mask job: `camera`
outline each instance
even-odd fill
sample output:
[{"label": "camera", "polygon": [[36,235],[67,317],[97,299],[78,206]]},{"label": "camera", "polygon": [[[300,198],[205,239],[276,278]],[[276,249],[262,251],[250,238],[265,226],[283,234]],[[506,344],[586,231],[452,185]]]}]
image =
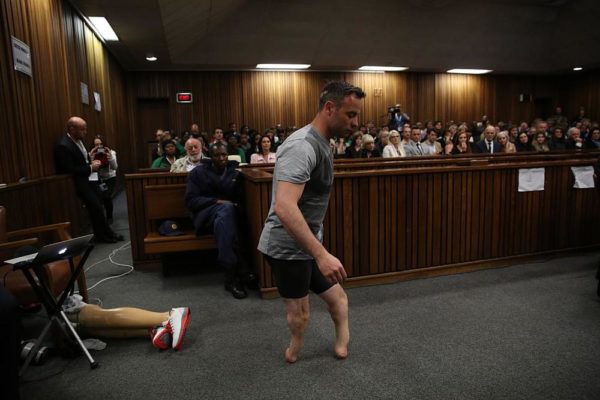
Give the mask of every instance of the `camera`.
[{"label": "camera", "polygon": [[96,151],[96,152],[94,156],[94,160],[98,160],[101,161],[101,167],[108,166],[108,159],[107,154],[104,148],[105,147],[99,147]]},{"label": "camera", "polygon": [[400,111],[400,107],[390,106],[388,109],[388,113],[392,114],[397,113],[401,112]]}]

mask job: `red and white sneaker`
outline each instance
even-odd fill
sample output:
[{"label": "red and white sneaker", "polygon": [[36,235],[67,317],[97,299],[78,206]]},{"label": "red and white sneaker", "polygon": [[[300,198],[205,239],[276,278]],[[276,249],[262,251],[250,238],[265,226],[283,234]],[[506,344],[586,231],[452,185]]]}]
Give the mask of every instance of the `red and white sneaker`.
[{"label": "red and white sneaker", "polygon": [[189,307],[181,307],[179,308],[173,308],[170,313],[168,321],[172,334],[172,345],[173,349],[178,350],[181,348],[186,330],[189,323],[190,311]]},{"label": "red and white sneaker", "polygon": [[150,337],[153,345],[159,349],[164,350],[170,348],[172,343],[172,330],[170,324],[167,322],[166,324],[162,325],[150,330]]}]

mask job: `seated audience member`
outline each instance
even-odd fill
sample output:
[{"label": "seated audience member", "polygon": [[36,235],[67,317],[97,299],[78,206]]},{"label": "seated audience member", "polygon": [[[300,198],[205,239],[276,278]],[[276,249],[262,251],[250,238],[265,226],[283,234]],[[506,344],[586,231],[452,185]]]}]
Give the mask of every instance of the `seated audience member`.
[{"label": "seated audience member", "polygon": [[584,143],[582,138],[581,137],[581,133],[579,129],[574,127],[573,127],[568,130],[568,137],[566,141],[566,149],[582,149]]},{"label": "seated audience member", "polygon": [[272,146],[270,137],[267,135],[263,135],[260,142],[261,146],[261,152],[253,154],[250,159],[250,164],[276,163],[276,153],[271,151],[271,146]]},{"label": "seated audience member", "polygon": [[211,146],[218,143],[221,143],[226,146],[227,144],[224,139],[224,133],[222,128],[216,127],[218,128],[215,128],[210,141],[209,144]]},{"label": "seated audience member", "polygon": [[404,152],[405,155],[406,153],[406,149],[405,151],[406,146],[409,146],[411,142],[411,129],[409,125],[404,125],[406,126],[403,126],[400,132],[401,137],[400,144],[400,145]]},{"label": "seated audience member", "polygon": [[162,150],[162,142],[166,141],[167,140],[172,140],[176,147],[177,151],[177,155],[178,157],[183,154],[185,153],[185,151],[183,147],[179,142],[177,137],[172,134],[170,130],[164,130],[161,142],[160,141],[161,151],[161,156],[164,156],[164,152]]},{"label": "seated audience member", "polygon": [[76,325],[76,329],[88,335],[106,338],[122,338],[145,337],[149,335],[153,345],[162,350],[170,348],[177,350],[181,348],[187,327],[189,323],[190,311],[188,307],[173,308],[166,312],[155,312],[133,307],[124,307],[109,309],[104,309],[96,305],[87,304],[81,300],[80,296],[76,295],[68,298],[63,308],[69,320]]},{"label": "seated audience member", "polygon": [[172,164],[170,168],[170,172],[188,172],[200,164],[203,155],[202,151],[203,147],[202,139],[200,137],[198,138],[190,137],[186,142],[184,147],[186,152],[186,156],[178,159]]},{"label": "seated audience member", "polygon": [[178,156],[178,151],[174,141],[170,139],[162,141],[162,149],[163,155],[157,159],[152,163],[151,168],[156,169],[170,169],[172,164],[177,160]]},{"label": "seated audience member", "polygon": [[496,136],[497,141],[501,144],[503,149],[502,152],[507,153],[516,153],[516,148],[514,144],[509,140],[509,135],[507,131],[500,131]]},{"label": "seated audience member", "polygon": [[360,158],[361,153],[362,149],[362,142],[363,132],[359,130],[353,133],[350,145],[346,148],[345,155],[346,158]]},{"label": "seated audience member", "polygon": [[561,150],[565,150],[566,148],[566,140],[564,136],[564,131],[560,128],[557,127],[552,130],[552,134],[548,142],[548,143],[550,150],[554,151]]},{"label": "seated audience member", "polygon": [[346,143],[346,139],[344,137],[340,137],[336,139],[336,146],[334,154],[335,159],[336,158],[340,158],[345,157],[347,147]]},{"label": "seated audience member", "polygon": [[472,153],[471,146],[469,142],[469,135],[464,131],[459,133],[456,139],[456,144],[451,141],[445,146],[445,153],[454,155],[455,154],[467,154]]},{"label": "seated audience member", "polygon": [[499,142],[495,140],[496,133],[496,129],[493,125],[488,125],[483,131],[483,140],[478,141],[474,145],[474,152],[481,153],[497,153],[503,151],[503,146]]},{"label": "seated audience member", "polygon": [[256,131],[252,131],[250,142],[250,148],[246,153],[246,159],[250,159],[252,154],[259,153],[262,151],[261,148],[261,140],[263,135],[262,135]]},{"label": "seated audience member", "polygon": [[243,264],[241,257],[240,237],[241,207],[242,185],[240,172],[235,169],[239,164],[235,161],[228,161],[228,156],[226,148],[222,143],[210,147],[210,158],[203,159],[200,166],[196,167],[189,173],[185,198],[186,207],[191,211],[194,225],[197,235],[213,233],[216,240],[218,251],[217,261],[225,272],[225,290],[230,291],[234,298],[241,299],[247,297],[247,293],[242,282]]},{"label": "seated audience member", "polygon": [[421,132],[417,127],[411,128],[411,140],[409,144],[404,146],[404,150],[407,157],[416,156],[421,156],[426,155],[423,147],[420,141]]},{"label": "seated audience member", "polygon": [[381,154],[377,148],[376,149],[374,138],[369,134],[365,134],[362,138],[363,149],[362,149],[360,157],[362,158],[381,157]]},{"label": "seated audience member", "polygon": [[528,133],[529,131],[529,125],[527,122],[523,121],[519,124],[519,130],[518,128],[519,134],[523,132]]},{"label": "seated audience member", "polygon": [[520,132],[519,135],[518,140],[515,144],[515,145],[517,152],[525,152],[532,151],[532,148],[530,143],[529,138],[528,132]]},{"label": "seated audience member", "polygon": [[562,110],[561,106],[556,106],[555,109],[555,114],[549,117],[547,121],[548,125],[551,127],[557,127],[562,129],[565,130],[567,129],[569,125],[567,117],[562,114]]},{"label": "seated audience member", "polygon": [[239,142],[240,148],[244,151],[246,155],[246,159],[248,160],[249,158],[247,155],[248,151],[251,150],[252,146],[250,142],[250,140],[249,131],[247,126],[243,126],[245,127],[242,127],[242,131],[240,134]]},{"label": "seated audience member", "polygon": [[391,130],[389,133],[389,145],[385,146],[383,150],[382,157],[386,158],[405,157],[406,155],[404,149],[400,145],[400,133],[396,130]]},{"label": "seated audience member", "polygon": [[99,179],[98,184],[98,192],[106,213],[107,222],[112,225],[113,219],[113,196],[116,183],[116,171],[118,167],[117,160],[117,155],[115,151],[106,146],[101,135],[96,135],[94,139],[94,145],[89,154],[91,160],[99,159],[102,163],[98,171],[98,175]]},{"label": "seated audience member", "polygon": [[589,134],[592,127],[592,124],[590,119],[587,118],[582,120],[581,124],[580,133],[580,137],[584,140],[586,140]]},{"label": "seated audience member", "polygon": [[550,151],[550,148],[546,140],[546,138],[545,133],[541,132],[537,132],[536,135],[534,142],[533,140],[532,146],[533,150],[539,152],[546,152]]},{"label": "seated audience member", "polygon": [[153,161],[161,156],[162,156],[162,152],[161,143],[163,139],[163,136],[164,132],[162,129],[158,129],[155,133],[155,139],[157,143],[156,147],[152,150],[152,159]]},{"label": "seated audience member", "polygon": [[228,144],[227,145],[227,149],[228,155],[237,155],[240,157],[241,163],[246,164],[246,160],[245,153],[239,146],[239,135],[237,134],[232,134],[228,136],[227,140]]},{"label": "seated audience member", "polygon": [[600,128],[598,127],[595,127],[591,128],[590,132],[584,146],[586,148],[595,149],[599,149],[600,147]]},{"label": "seated audience member", "polygon": [[430,129],[427,133],[426,140],[421,143],[423,150],[424,155],[439,155],[442,151],[442,147],[438,139],[437,133],[434,129]]},{"label": "seated audience member", "polygon": [[389,130],[387,130],[381,129],[376,137],[376,141],[375,146],[378,150],[381,155],[383,153],[383,149],[389,144]]},{"label": "seated audience member", "polygon": [[517,126],[513,126],[509,128],[509,132],[508,137],[509,141],[514,144],[515,143],[518,141],[519,129],[519,127]]}]

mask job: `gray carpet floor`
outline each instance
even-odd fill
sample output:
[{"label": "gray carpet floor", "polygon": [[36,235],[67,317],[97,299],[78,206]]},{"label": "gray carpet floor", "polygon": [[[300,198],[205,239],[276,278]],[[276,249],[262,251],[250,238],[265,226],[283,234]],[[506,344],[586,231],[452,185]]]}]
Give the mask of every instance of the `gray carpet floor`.
[{"label": "gray carpet floor", "polygon": [[[262,300],[255,291],[246,300],[236,300],[223,290],[221,272],[202,265],[204,258],[194,260],[198,264],[166,278],[158,272],[133,272],[126,276],[104,282],[91,291],[91,297],[100,299],[104,308],[134,306],[162,312],[178,305],[192,307],[191,321],[181,351],[157,351],[147,339],[107,340],[107,349],[92,353],[101,366],[92,371],[83,356],[68,360],[54,355],[43,366],[30,366],[20,389],[25,399],[261,399],[600,399],[600,301],[596,294],[596,269],[600,261],[600,253],[587,253],[503,268],[373,287],[349,289],[351,344],[349,359],[342,361],[333,358],[333,327],[324,305],[317,296],[311,296],[312,313],[304,348],[296,365],[287,365],[282,356],[289,337],[282,300]],[[123,273],[128,268],[105,262],[95,266],[86,273],[90,286],[101,279]],[[123,194],[117,198],[115,229],[128,235]],[[97,245],[87,265],[104,258],[119,246]],[[126,248],[115,255],[114,261],[130,264],[132,254]]]}]

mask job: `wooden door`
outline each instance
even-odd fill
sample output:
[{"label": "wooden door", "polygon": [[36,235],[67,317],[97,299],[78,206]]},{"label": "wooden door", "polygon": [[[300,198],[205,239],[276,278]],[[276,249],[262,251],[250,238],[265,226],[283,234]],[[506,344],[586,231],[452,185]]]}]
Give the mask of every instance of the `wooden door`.
[{"label": "wooden door", "polygon": [[138,156],[137,168],[149,168],[152,161],[152,150],[156,147],[157,143],[155,140],[155,133],[157,129],[166,129],[170,126],[169,113],[169,104],[168,99],[138,99],[137,103],[138,115],[138,125],[139,129],[138,138],[140,145],[140,149],[143,149]]}]

